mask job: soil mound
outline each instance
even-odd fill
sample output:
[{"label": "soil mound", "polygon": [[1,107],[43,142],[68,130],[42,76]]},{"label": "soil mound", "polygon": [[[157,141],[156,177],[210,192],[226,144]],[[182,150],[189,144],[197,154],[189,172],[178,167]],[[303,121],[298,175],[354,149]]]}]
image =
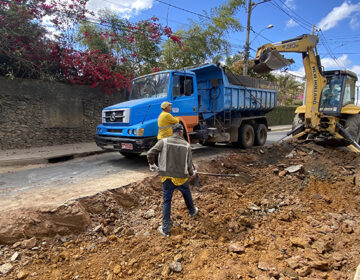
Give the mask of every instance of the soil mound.
[{"label": "soil mound", "polygon": [[215,160],[205,161],[198,165],[198,170],[204,172],[242,175],[237,177],[215,177],[200,175],[200,186],[191,188],[195,204],[199,209],[199,215],[194,218],[189,217],[180,193],[175,191],[172,208],[173,227],[169,238],[162,237],[156,230],[161,220],[162,188],[159,176],[149,177],[140,182],[72,202],[57,209],[35,210],[19,213],[10,213],[1,219],[0,240],[2,244],[0,255],[0,276],[9,279],[180,279],[352,279],[357,266],[360,262],[360,209],[359,156],[351,152],[295,142],[286,142],[282,144],[236,152]]}]

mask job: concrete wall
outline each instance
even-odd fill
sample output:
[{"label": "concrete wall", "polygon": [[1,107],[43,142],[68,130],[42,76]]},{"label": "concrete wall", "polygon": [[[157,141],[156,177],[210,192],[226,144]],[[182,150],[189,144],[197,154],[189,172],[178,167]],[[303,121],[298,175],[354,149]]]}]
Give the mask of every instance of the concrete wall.
[{"label": "concrete wall", "polygon": [[295,113],[295,109],[299,106],[279,106],[274,110],[272,111],[267,114],[266,115],[268,121],[268,125],[270,126],[279,125],[285,125],[292,124],[294,117]]},{"label": "concrete wall", "polygon": [[82,142],[92,141],[95,134],[96,127],[101,121],[101,112],[104,107],[121,102],[125,100],[124,94],[119,92],[115,93],[110,96],[96,89],[92,89],[87,86],[72,86],[67,84],[34,80],[19,79],[11,80],[0,77],[0,149],[4,149],[21,148]]}]

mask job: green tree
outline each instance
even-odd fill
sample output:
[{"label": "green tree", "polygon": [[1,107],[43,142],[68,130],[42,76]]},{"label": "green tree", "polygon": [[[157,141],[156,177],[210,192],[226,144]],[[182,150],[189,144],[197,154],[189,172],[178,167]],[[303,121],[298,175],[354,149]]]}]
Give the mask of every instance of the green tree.
[{"label": "green tree", "polygon": [[[226,58],[226,64],[230,71],[238,75],[243,75],[243,68],[244,54],[243,52],[239,52],[239,53],[232,56]],[[265,73],[259,74],[252,70],[253,62],[249,60],[249,67],[248,74],[250,77],[257,78],[265,80],[272,82],[276,82],[276,77],[271,73]]]},{"label": "green tree", "polygon": [[280,75],[276,77],[276,81],[278,86],[278,100],[281,105],[293,105],[294,101],[298,99],[301,94],[303,94],[304,88],[304,83],[298,82],[293,76],[286,74],[288,75]]},{"label": "green tree", "polygon": [[180,68],[192,65],[201,64],[210,61],[216,62],[224,57],[228,57],[230,52],[230,45],[226,38],[230,31],[241,31],[241,23],[235,18],[236,14],[244,4],[244,0],[229,0],[228,2],[212,10],[206,21],[202,17],[199,23],[192,21],[190,29],[183,29],[176,32],[175,35],[181,38],[181,46],[175,44],[169,40],[163,45],[161,60],[161,67],[165,69],[170,68]]}]

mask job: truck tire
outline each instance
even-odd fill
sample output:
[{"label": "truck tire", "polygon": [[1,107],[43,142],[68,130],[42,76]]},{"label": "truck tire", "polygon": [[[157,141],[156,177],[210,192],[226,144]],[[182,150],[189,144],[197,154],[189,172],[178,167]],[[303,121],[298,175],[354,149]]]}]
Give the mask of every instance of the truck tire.
[{"label": "truck tire", "polygon": [[265,144],[267,137],[267,129],[266,125],[262,124],[256,124],[254,127],[255,132],[255,136],[254,145],[257,146],[262,146]]},{"label": "truck tire", "polygon": [[135,153],[131,152],[119,151],[119,153],[125,157],[132,158],[139,157],[141,153]]},{"label": "truck tire", "polygon": [[356,141],[358,143],[359,143],[360,129],[360,115],[356,114],[358,115],[352,115],[348,117],[345,123],[345,125],[344,127]]},{"label": "truck tire", "polygon": [[239,127],[238,143],[237,141],[238,146],[239,146],[245,149],[252,147],[254,143],[255,137],[254,131],[253,127],[249,124],[244,124]]}]

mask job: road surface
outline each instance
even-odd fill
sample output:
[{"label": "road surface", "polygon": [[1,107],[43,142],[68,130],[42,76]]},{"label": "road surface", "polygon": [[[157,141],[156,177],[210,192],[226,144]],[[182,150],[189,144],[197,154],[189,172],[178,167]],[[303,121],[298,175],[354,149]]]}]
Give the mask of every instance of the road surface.
[{"label": "road surface", "polygon": [[[125,158],[116,152],[102,154],[60,163],[42,165],[30,169],[9,171],[5,173],[0,174],[0,211],[18,208],[38,206],[48,206],[61,205],[67,201],[81,197],[95,194],[95,193],[122,186],[142,179],[155,174],[149,172],[145,155],[138,158]],[[203,159],[217,156],[222,153],[230,152],[237,149],[230,146],[222,145],[218,145],[214,147],[204,147],[200,145],[194,145],[193,154],[195,163]],[[275,142],[287,133],[283,131],[278,132],[269,132],[267,145]]]}]

